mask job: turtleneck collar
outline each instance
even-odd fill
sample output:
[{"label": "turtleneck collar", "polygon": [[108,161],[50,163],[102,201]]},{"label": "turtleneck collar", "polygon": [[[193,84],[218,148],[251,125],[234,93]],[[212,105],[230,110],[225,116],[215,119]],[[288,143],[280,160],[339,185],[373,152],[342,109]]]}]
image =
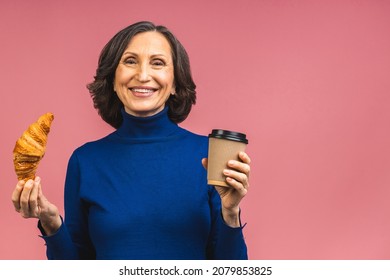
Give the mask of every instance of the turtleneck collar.
[{"label": "turtleneck collar", "polygon": [[162,111],[152,116],[146,117],[137,117],[129,114],[122,108],[121,112],[123,119],[121,126],[117,129],[117,133],[120,137],[142,139],[148,139],[159,138],[169,136],[179,129],[178,125],[174,123],[169,119],[168,114],[168,107],[166,106]]}]

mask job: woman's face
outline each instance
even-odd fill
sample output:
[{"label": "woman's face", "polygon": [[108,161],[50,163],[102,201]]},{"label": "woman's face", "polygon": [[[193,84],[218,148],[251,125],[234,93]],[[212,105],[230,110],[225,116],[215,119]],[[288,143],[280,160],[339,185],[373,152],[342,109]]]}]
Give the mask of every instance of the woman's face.
[{"label": "woman's face", "polygon": [[126,112],[134,116],[145,117],[153,115],[163,110],[166,102],[170,95],[174,92],[174,68],[170,45],[167,39],[159,32],[150,31],[137,34],[132,38],[122,56],[115,72],[114,89],[123,104]]}]

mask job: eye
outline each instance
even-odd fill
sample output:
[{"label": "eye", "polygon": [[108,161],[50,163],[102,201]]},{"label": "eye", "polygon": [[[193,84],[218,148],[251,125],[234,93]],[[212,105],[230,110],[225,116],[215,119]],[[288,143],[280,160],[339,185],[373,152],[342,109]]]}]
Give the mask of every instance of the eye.
[{"label": "eye", "polygon": [[155,59],[153,60],[152,60],[151,64],[155,67],[162,67],[166,65],[165,61],[164,61],[160,59]]},{"label": "eye", "polygon": [[123,62],[123,63],[128,65],[132,65],[137,63],[136,59],[132,57],[128,57],[130,58],[125,58]]}]

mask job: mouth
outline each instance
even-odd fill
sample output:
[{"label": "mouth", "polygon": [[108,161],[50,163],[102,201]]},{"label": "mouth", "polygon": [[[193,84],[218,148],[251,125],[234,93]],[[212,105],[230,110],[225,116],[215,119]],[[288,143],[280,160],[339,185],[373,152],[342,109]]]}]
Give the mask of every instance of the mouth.
[{"label": "mouth", "polygon": [[133,87],[129,88],[133,95],[137,97],[148,97],[152,95],[159,89],[151,87],[146,87],[144,86],[142,87]]}]

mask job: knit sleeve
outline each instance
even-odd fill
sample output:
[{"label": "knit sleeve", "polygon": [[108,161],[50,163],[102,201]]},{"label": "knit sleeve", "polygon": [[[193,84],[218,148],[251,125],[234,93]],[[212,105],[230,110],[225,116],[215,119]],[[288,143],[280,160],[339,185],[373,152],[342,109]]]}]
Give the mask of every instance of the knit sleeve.
[{"label": "knit sleeve", "polygon": [[210,234],[209,241],[207,249],[207,258],[220,260],[224,259],[229,260],[248,260],[247,251],[247,247],[244,239],[243,230],[245,226],[241,226],[237,228],[233,228],[227,225],[224,221],[222,216],[220,196],[214,187],[210,187],[210,201],[211,217],[212,221]]},{"label": "knit sleeve", "polygon": [[[46,255],[49,260],[60,259],[77,259],[77,253],[71,241],[70,236],[65,225],[62,223],[59,229],[53,234],[49,236],[45,233],[40,222],[38,222],[38,227],[41,233],[40,237],[44,239],[46,244]],[[61,216],[61,220],[63,220],[62,218]]]},{"label": "knit sleeve", "polygon": [[58,231],[54,234],[49,236],[45,236],[43,231],[40,227],[43,236],[40,236],[45,240],[47,248],[46,254],[48,259],[95,259],[95,254],[88,235],[87,212],[80,199],[80,170],[77,156],[74,153],[69,160],[65,184],[65,219]]}]

